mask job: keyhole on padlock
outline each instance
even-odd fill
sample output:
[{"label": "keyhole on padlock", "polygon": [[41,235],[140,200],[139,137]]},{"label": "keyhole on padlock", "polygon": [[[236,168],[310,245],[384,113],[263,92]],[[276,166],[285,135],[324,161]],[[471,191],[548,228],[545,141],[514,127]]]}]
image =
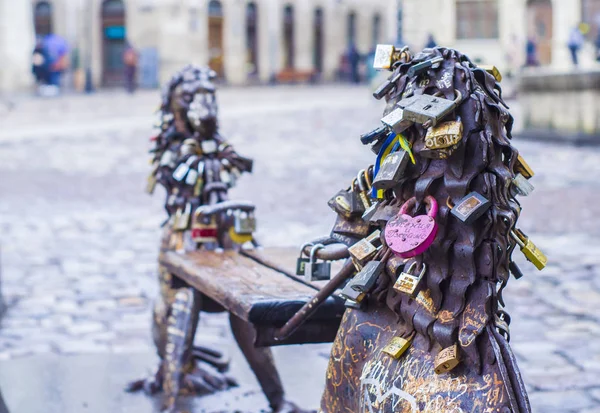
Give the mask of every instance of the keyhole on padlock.
[{"label": "keyhole on padlock", "polygon": [[433,105],[429,104],[427,105],[422,109],[425,110],[429,110],[432,106]]}]

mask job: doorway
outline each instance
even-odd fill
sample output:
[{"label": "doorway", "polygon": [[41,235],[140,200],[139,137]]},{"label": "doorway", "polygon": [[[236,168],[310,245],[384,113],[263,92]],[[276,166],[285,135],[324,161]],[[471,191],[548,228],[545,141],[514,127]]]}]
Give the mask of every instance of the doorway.
[{"label": "doorway", "polygon": [[292,5],[286,5],[284,11],[284,26],[283,30],[284,40],[284,67],[287,69],[294,69],[295,65],[295,50],[294,27],[294,9]]},{"label": "doorway", "polygon": [[209,64],[210,68],[214,70],[220,78],[224,78],[224,57],[223,36],[224,18],[222,5],[220,1],[215,0],[211,0],[208,5],[208,30]]},{"label": "doorway", "polygon": [[124,83],[124,69],[123,54],[125,50],[126,44],[125,7],[122,0],[105,0],[102,4],[102,22],[101,26],[102,32],[102,82],[103,86],[110,87],[122,86]]},{"label": "doorway", "polygon": [[534,40],[537,46],[537,59],[540,65],[549,65],[552,61],[553,16],[553,9],[551,0],[529,0],[527,7],[528,36]]}]

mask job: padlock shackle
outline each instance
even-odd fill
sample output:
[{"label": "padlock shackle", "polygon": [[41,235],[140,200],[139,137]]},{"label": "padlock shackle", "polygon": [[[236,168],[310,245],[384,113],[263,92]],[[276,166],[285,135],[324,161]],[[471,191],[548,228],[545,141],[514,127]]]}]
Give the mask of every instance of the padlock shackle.
[{"label": "padlock shackle", "polygon": [[[437,215],[438,209],[438,204],[436,200],[433,196],[429,195],[425,197],[424,202],[427,207],[426,210],[428,216],[435,219]],[[408,212],[413,209],[417,205],[417,201],[416,197],[412,197],[403,204],[400,209],[399,214],[404,215],[410,215]]]},{"label": "padlock shackle", "polygon": [[365,184],[366,184],[366,180],[365,176],[367,170],[363,169],[358,172],[356,180],[357,180],[358,187],[361,192],[365,192],[369,189],[368,188]]},{"label": "padlock shackle", "polygon": [[317,258],[316,259],[316,254],[319,249],[325,248],[325,245],[320,243],[312,246],[309,259],[311,264],[315,262]]}]

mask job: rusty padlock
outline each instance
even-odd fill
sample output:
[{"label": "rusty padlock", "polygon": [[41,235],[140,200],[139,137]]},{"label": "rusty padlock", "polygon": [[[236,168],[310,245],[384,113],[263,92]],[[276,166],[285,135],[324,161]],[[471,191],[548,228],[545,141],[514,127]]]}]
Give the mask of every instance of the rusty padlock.
[{"label": "rusty padlock", "polygon": [[385,239],[387,244],[394,254],[402,258],[410,258],[421,254],[427,250],[433,242],[438,232],[438,225],[435,220],[438,210],[438,204],[434,197],[428,195],[424,200],[427,207],[427,215],[419,215],[414,217],[408,214],[408,211],[416,206],[417,201],[415,197],[411,198],[403,204],[397,216],[388,222],[385,229]]}]

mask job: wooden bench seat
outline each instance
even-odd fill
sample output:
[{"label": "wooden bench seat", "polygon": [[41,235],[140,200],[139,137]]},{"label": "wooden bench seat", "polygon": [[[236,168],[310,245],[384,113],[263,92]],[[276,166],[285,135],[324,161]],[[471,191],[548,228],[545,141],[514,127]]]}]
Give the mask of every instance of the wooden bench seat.
[{"label": "wooden bench seat", "polygon": [[314,81],[316,74],[313,70],[309,70],[284,69],[276,75],[276,79],[278,83],[306,83]]},{"label": "wooden bench seat", "polygon": [[[276,329],[282,326],[305,304],[318,292],[318,285],[306,285],[299,280],[267,267],[248,257],[233,251],[219,253],[208,251],[196,251],[184,255],[171,251],[161,253],[159,260],[171,273],[213,300],[238,317],[253,324],[257,331],[256,346],[265,346],[327,342],[332,342],[335,336],[345,309],[343,300],[338,297],[330,297],[306,323],[285,341],[275,341],[273,335]],[[252,254],[261,256],[287,269],[295,265],[298,252],[292,249],[275,248],[256,251]]]}]

